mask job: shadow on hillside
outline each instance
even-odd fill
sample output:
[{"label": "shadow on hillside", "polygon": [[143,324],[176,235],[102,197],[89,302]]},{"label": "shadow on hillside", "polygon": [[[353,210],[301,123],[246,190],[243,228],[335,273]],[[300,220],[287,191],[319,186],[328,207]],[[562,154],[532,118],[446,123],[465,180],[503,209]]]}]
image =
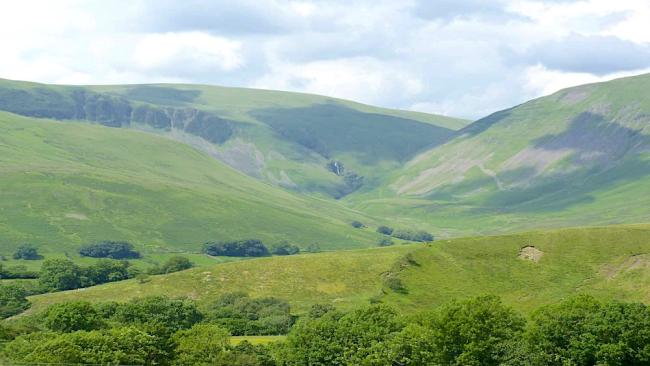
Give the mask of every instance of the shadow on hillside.
[{"label": "shadow on hillside", "polygon": [[337,153],[352,153],[361,161],[370,164],[385,160],[406,161],[422,150],[439,145],[447,141],[453,134],[452,130],[405,118],[373,113],[365,113],[337,103],[332,102],[299,108],[268,108],[251,111],[251,116],[267,124],[278,134],[288,140],[295,142],[328,158]]}]

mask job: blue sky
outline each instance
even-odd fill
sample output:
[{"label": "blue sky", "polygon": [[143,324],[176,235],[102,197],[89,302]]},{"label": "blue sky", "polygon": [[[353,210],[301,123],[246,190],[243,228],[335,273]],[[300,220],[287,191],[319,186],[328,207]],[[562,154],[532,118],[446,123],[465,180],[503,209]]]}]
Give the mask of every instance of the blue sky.
[{"label": "blue sky", "polygon": [[0,40],[4,48],[0,60],[0,77],[53,83],[80,84],[167,82],[200,83],[285,90],[323,94],[383,106],[471,118],[475,118],[569,86],[650,72],[650,0],[453,0],[291,1],[287,0],[185,1],[156,0],[102,1],[63,0],[59,1],[8,1],[0,3]]}]

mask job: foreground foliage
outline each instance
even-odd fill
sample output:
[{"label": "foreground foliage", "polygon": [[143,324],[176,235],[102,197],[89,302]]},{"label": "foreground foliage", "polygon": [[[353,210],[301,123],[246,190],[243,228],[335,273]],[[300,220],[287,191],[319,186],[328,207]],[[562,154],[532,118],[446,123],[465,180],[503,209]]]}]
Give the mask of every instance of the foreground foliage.
[{"label": "foreground foliage", "polygon": [[235,292],[217,300],[207,308],[200,310],[192,300],[155,297],[122,304],[108,303],[93,305],[83,302],[64,303],[50,307],[45,313],[0,327],[0,337],[9,341],[2,352],[5,358],[14,363],[67,363],[173,365],[254,365],[262,366],[357,365],[379,366],[408,365],[542,366],[647,365],[650,361],[650,309],[642,303],[605,302],[583,295],[538,309],[529,321],[494,296],[481,296],[461,301],[452,301],[435,309],[408,317],[401,316],[391,307],[381,304],[366,306],[347,312],[342,312],[327,304],[316,305],[295,324],[280,330],[288,333],[286,340],[266,345],[253,345],[245,341],[233,346],[230,335],[241,330],[225,320],[276,318],[290,313],[286,303],[276,299],[256,299]]}]

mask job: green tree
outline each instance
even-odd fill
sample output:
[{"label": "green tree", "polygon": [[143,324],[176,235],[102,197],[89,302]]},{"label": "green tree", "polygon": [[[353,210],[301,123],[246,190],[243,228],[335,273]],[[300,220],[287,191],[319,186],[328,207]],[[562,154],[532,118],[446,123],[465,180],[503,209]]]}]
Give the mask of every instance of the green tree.
[{"label": "green tree", "polygon": [[0,319],[7,318],[20,313],[30,307],[30,303],[26,298],[28,294],[24,287],[17,285],[13,285],[0,285]]},{"label": "green tree", "polygon": [[43,324],[50,330],[58,332],[63,332],[67,333],[82,330],[94,330],[102,328],[105,324],[97,308],[88,302],[80,301],[75,302],[66,302],[52,305],[45,311]]},{"label": "green tree", "polygon": [[13,258],[19,260],[19,259],[28,260],[35,260],[42,259],[42,256],[39,255],[36,248],[33,247],[28,245],[24,245],[24,246],[19,247],[13,255]]},{"label": "green tree", "polygon": [[381,234],[386,235],[390,235],[393,233],[393,229],[390,227],[382,225],[383,226],[379,226],[376,231]]},{"label": "green tree", "polygon": [[638,303],[625,303],[615,302],[603,303],[590,296],[582,295],[557,304],[544,307],[534,313],[528,336],[529,343],[539,364],[552,365],[573,365],[577,366],[588,365],[650,365],[650,311],[646,305]]},{"label": "green tree", "polygon": [[219,326],[210,324],[196,324],[190,329],[180,331],[173,337],[177,345],[176,349],[177,355],[176,364],[181,365],[213,365],[223,361],[225,355],[228,351],[230,335],[228,330]]},{"label": "green tree", "polygon": [[39,275],[39,284],[45,289],[51,291],[60,291],[80,288],[82,280],[80,268],[70,260],[60,259],[48,259],[43,262]]},{"label": "green tree", "polygon": [[181,329],[187,329],[191,327],[202,320],[203,316],[193,300],[185,299],[171,299],[161,296],[136,299],[124,304],[120,304],[115,311],[114,320],[126,324],[135,324],[158,323],[162,324],[175,331]]}]

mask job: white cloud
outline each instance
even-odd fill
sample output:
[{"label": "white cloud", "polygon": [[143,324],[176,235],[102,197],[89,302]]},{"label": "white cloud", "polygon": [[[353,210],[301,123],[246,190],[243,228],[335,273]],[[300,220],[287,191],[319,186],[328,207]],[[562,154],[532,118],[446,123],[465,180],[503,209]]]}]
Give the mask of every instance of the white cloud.
[{"label": "white cloud", "polygon": [[421,110],[475,118],[566,86],[644,72],[650,65],[644,53],[650,46],[650,3],[646,0],[498,0],[494,1],[468,0],[420,1],[360,0],[356,1],[254,0],[179,3],[172,0],[120,2],[69,0],[49,1],[0,2],[0,41],[4,48],[0,62],[0,77],[59,83],[93,83],[189,82],[273,88],[318,93],[392,107]]}]

